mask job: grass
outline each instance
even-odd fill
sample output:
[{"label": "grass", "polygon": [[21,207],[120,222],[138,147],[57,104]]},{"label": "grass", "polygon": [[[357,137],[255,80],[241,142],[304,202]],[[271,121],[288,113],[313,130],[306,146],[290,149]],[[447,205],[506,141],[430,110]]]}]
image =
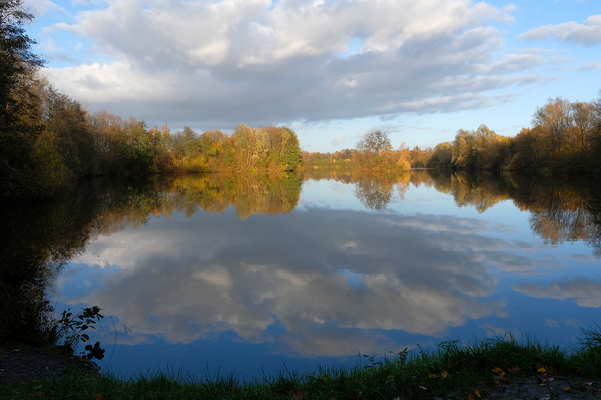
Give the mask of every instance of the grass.
[{"label": "grass", "polygon": [[301,374],[287,369],[276,376],[267,376],[249,381],[241,381],[233,376],[225,376],[218,373],[200,380],[180,372],[146,374],[126,380],[113,376],[98,377],[74,369],[61,376],[33,382],[5,385],[0,385],[0,398],[5,399],[196,399],[367,399],[432,399],[438,397],[448,399],[478,398],[495,386],[496,381],[509,378],[536,374],[542,368],[553,373],[571,375],[575,383],[589,377],[601,378],[601,328],[597,327],[582,330],[583,335],[577,348],[564,347],[527,336],[520,341],[511,335],[474,341],[463,345],[456,341],[441,342],[435,349],[426,350],[420,347],[381,359],[366,356],[366,363],[350,368],[320,366],[312,372]]}]

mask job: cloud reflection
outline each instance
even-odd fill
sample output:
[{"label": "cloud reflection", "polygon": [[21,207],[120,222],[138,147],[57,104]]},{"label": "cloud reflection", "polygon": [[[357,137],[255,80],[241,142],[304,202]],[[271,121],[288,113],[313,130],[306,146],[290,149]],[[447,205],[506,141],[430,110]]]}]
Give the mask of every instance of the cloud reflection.
[{"label": "cloud reflection", "polygon": [[[505,252],[505,248],[528,250],[529,245],[485,236],[481,233],[494,228],[497,232],[505,227],[482,220],[426,215],[375,214],[357,211],[308,208],[295,211],[285,217],[255,216],[239,221],[231,209],[219,215],[200,212],[188,219],[172,214],[170,221],[156,219],[136,232],[125,230],[90,245],[88,251],[76,261],[93,266],[100,260],[113,267],[111,273],[92,272],[99,283],[83,295],[72,295],[66,302],[98,304],[128,326],[134,325],[136,335],[157,335],[172,343],[189,343],[217,332],[234,331],[241,340],[251,343],[276,342],[280,351],[306,357],[354,355],[359,350],[373,354],[392,343],[387,331],[400,330],[416,334],[439,336],[448,328],[490,315],[504,316],[503,303],[489,300],[497,286],[494,268],[511,269],[529,264],[527,258]],[[58,280],[59,289],[66,282]]]},{"label": "cloud reflection", "polygon": [[516,290],[525,293],[532,297],[539,298],[548,298],[564,300],[567,299],[574,299],[579,306],[584,307],[598,308],[601,307],[601,281],[591,281],[581,277],[578,278],[565,280],[557,282],[551,282],[546,287],[533,284],[525,284],[512,286]]}]

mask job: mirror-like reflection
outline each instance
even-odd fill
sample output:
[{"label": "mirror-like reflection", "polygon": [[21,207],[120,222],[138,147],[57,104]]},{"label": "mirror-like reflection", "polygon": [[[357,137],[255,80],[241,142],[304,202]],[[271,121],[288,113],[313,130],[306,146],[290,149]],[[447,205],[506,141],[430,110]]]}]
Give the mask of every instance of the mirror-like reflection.
[{"label": "mirror-like reflection", "polygon": [[490,171],[477,171],[473,172],[441,170],[414,170],[401,175],[387,176],[365,175],[352,171],[341,172],[334,169],[318,168],[305,171],[304,180],[330,180],[355,185],[355,195],[367,209],[378,211],[385,210],[392,197],[395,188],[401,200],[410,183],[414,187],[425,186],[434,188],[438,191],[453,196],[457,207],[473,206],[480,214],[502,201],[511,200],[520,210],[531,212],[530,226],[534,233],[545,239],[545,243],[553,245],[567,241],[583,240],[589,243],[597,257],[601,257],[601,192],[594,176],[572,176],[553,179],[508,173],[501,174]]},{"label": "mirror-like reflection", "polygon": [[[454,335],[485,334],[579,325],[591,309],[601,308],[601,282],[597,275],[601,205],[599,189],[585,179],[564,182],[507,175],[419,170],[396,176],[374,176],[313,170],[301,175],[262,176],[200,175],[156,177],[142,182],[118,182],[90,181],[48,204],[8,205],[1,212],[8,228],[2,233],[11,250],[2,250],[2,300],[0,307],[1,327],[21,318],[10,306],[30,304],[43,315],[45,289],[52,282],[60,305],[97,304],[114,317],[115,325],[128,328],[119,336],[115,359],[104,364],[118,369],[134,360],[171,360],[183,347],[211,343],[228,355],[233,343],[245,344],[244,352],[258,351],[263,358],[318,359],[351,357],[358,353],[378,354],[416,343],[428,343]],[[329,196],[331,182],[351,189],[332,193],[348,205],[337,208]],[[254,356],[238,356],[235,368],[249,370],[258,363]],[[99,330],[103,343],[112,343],[115,332],[108,326]],[[590,248],[564,248],[563,243],[587,243]],[[360,204],[356,208],[349,202],[348,193]],[[143,371],[149,364],[127,366]],[[213,366],[221,364],[219,357],[210,361]]]}]

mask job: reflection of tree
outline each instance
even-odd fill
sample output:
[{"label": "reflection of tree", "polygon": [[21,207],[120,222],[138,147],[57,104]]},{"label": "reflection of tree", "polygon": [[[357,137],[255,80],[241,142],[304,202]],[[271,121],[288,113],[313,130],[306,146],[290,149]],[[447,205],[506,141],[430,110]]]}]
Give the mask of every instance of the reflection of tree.
[{"label": "reflection of tree", "polygon": [[2,220],[0,259],[0,342],[13,341],[35,345],[44,344],[45,326],[44,321],[48,318],[52,310],[46,298],[47,283],[67,261],[82,251],[86,245],[94,236],[98,215],[111,206],[111,201],[117,207],[117,197],[114,192],[110,195],[95,181],[91,181],[84,190],[74,190],[48,201],[22,204],[4,203],[0,210],[0,220]]},{"label": "reflection of tree", "polygon": [[334,180],[338,182],[347,183],[351,183],[355,180],[356,172],[352,170],[339,169],[333,168],[305,168],[302,172],[303,181],[312,180],[316,181],[325,180]]},{"label": "reflection of tree", "polygon": [[457,205],[461,207],[469,205],[473,205],[479,213],[482,213],[491,207],[500,202],[511,198],[507,185],[499,175],[490,171],[479,171],[472,173],[461,171],[456,171],[451,177],[452,187],[451,191]]},{"label": "reflection of tree", "polygon": [[375,176],[363,176],[355,183],[355,195],[364,206],[370,210],[379,211],[384,210],[390,201],[393,193],[393,181],[384,177]]},{"label": "reflection of tree", "polygon": [[534,233],[542,237],[545,243],[554,245],[568,241],[584,240],[588,242],[597,257],[601,256],[601,205],[601,194],[596,183],[591,178],[571,176],[570,179],[533,178],[518,174],[497,175],[492,173],[478,173],[456,172],[449,175],[439,174],[433,180],[436,189],[453,195],[458,206],[474,205],[479,212],[483,212],[502,200],[513,199],[515,205],[521,210],[531,211],[530,226]]},{"label": "reflection of tree", "polygon": [[165,207],[173,209],[183,209],[188,216],[194,213],[196,209],[200,208],[208,212],[222,212],[232,205],[236,208],[236,213],[242,220],[253,214],[261,214],[268,213],[273,215],[292,211],[298,204],[301,189],[299,176],[289,173],[274,177],[266,175],[230,174],[217,174],[189,175],[175,178],[170,183],[172,191],[168,197]]},{"label": "reflection of tree", "polygon": [[549,244],[554,245],[569,241],[583,240],[589,243],[596,257],[601,257],[601,245],[599,233],[601,228],[601,194],[596,183],[589,177],[577,177],[573,176],[568,180],[538,179],[533,180],[514,178],[515,189],[514,194],[516,206],[531,211],[530,223],[532,230]]},{"label": "reflection of tree", "polygon": [[101,234],[108,234],[129,225],[137,226],[145,223],[150,215],[168,217],[175,211],[184,213],[188,218],[201,209],[211,213],[221,213],[233,205],[238,216],[243,219],[252,214],[271,214],[288,213],[297,207],[300,197],[301,185],[299,177],[291,173],[285,173],[279,176],[236,174],[202,174],[169,176],[153,183],[153,190],[133,196],[129,206],[105,211],[99,224]]},{"label": "reflection of tree", "polygon": [[34,342],[40,339],[43,319],[47,318],[51,309],[45,298],[48,280],[70,259],[85,249],[86,244],[99,235],[106,235],[123,230],[127,226],[137,227],[146,223],[151,215],[169,217],[175,210],[190,216],[200,209],[218,214],[233,205],[239,218],[245,218],[254,213],[267,213],[274,214],[291,212],[298,204],[301,189],[299,177],[293,174],[285,174],[275,177],[265,176],[204,174],[200,175],[173,176],[153,181],[112,182],[111,186],[100,180],[91,181],[46,203],[24,204],[4,204],[0,211],[2,226],[0,239],[3,244],[0,254],[0,328],[11,326],[10,330],[0,329],[0,341],[17,340]]},{"label": "reflection of tree", "polygon": [[507,173],[501,174],[491,171],[414,170],[398,175],[366,175],[353,170],[342,173],[322,168],[304,171],[303,179],[331,179],[339,182],[356,184],[355,194],[365,207],[373,210],[380,211],[385,209],[392,196],[392,186],[396,185],[400,198],[404,200],[404,194],[410,184],[416,187],[420,186],[433,187],[438,191],[452,196],[459,207],[474,206],[481,214],[501,201],[510,200],[521,210],[531,212],[530,225],[533,232],[543,238],[545,243],[553,245],[569,241],[582,240],[588,242],[596,257],[601,257],[601,190],[592,177],[571,175],[569,179],[559,178],[528,177],[521,174]]}]

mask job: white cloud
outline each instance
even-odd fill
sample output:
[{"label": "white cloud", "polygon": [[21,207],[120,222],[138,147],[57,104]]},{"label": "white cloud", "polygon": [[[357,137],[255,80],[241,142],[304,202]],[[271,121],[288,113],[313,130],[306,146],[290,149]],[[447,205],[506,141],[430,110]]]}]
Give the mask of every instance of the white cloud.
[{"label": "white cloud", "polygon": [[555,25],[545,25],[528,31],[518,37],[519,39],[538,40],[556,40],[562,42],[572,42],[587,46],[595,45],[601,43],[601,14],[588,17],[585,24],[581,24],[572,21]]},{"label": "white cloud", "polygon": [[347,140],[347,138],[345,135],[341,134],[337,135],[329,142],[333,145],[339,146],[344,144]]},{"label": "white cloud", "polygon": [[597,62],[587,62],[575,68],[578,70],[584,71],[601,70],[601,63]]},{"label": "white cloud", "polygon": [[173,0],[133,1],[109,1],[105,8],[78,12],[73,23],[59,23],[45,29],[47,35],[66,30],[91,43],[89,56],[96,60],[111,58],[112,62],[99,62],[68,68],[54,68],[49,71],[50,79],[71,96],[89,102],[92,109],[103,109],[126,116],[130,114],[149,120],[151,124],[169,121],[179,125],[207,126],[213,128],[230,128],[240,121],[253,125],[275,122],[340,120],[376,116],[388,120],[404,113],[431,113],[488,107],[506,100],[489,92],[534,82],[541,77],[524,73],[546,62],[542,54],[528,51],[517,54],[499,54],[503,34],[489,23],[511,20],[512,7],[498,8],[483,2],[463,0],[380,1],[356,0],[323,1],[285,0],[273,3],[267,0],[239,0],[182,2]]},{"label": "white cloud", "polygon": [[65,10],[57,5],[53,2],[49,0],[29,0],[27,3],[31,8],[36,17],[42,16],[48,12],[55,10],[65,12]]}]

